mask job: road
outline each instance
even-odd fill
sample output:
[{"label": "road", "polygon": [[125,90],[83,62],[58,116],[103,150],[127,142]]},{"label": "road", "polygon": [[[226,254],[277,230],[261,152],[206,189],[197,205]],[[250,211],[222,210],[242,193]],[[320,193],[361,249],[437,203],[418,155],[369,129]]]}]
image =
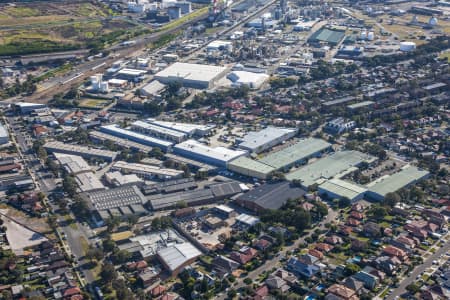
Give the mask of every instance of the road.
[{"label": "road", "polygon": [[[296,241],[291,245],[286,247],[280,254],[269,260],[268,260],[262,265],[256,269],[248,273],[247,277],[255,281],[258,277],[261,274],[265,271],[270,270],[278,266],[282,258],[285,257],[286,253],[292,251],[298,247],[305,242],[305,239],[313,234],[312,230],[310,233],[302,237]],[[312,229],[325,230],[325,224],[337,221],[338,211],[331,210],[330,208],[327,217],[321,222],[319,226]],[[233,289],[238,290],[243,287],[248,286],[243,282],[244,278],[237,278],[235,283],[232,287]],[[216,296],[216,299],[226,299],[228,295],[224,294],[225,295]]]},{"label": "road", "polygon": [[[406,287],[417,280],[416,278],[426,270],[431,267],[434,260],[439,260],[440,256],[446,254],[450,249],[450,240],[447,240],[443,246],[437,249],[435,253],[431,255],[426,259],[424,260],[423,264],[419,265],[413,270],[409,276],[403,278],[398,287],[394,289],[390,295],[385,298],[388,300],[393,300],[402,295],[406,292]],[[448,234],[447,237],[448,239]]]}]

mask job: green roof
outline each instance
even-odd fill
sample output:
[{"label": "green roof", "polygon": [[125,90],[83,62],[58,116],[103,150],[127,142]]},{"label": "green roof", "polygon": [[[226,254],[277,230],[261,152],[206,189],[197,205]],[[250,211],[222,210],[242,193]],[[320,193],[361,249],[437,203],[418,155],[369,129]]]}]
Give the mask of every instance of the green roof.
[{"label": "green roof", "polygon": [[302,140],[280,151],[272,153],[261,159],[259,161],[276,169],[280,169],[294,164],[310,157],[317,153],[321,152],[325,150],[332,145],[322,139],[312,138],[307,138],[309,139]]},{"label": "green roof", "polygon": [[393,192],[397,191],[402,188],[411,184],[428,176],[429,172],[418,168],[413,166],[408,165],[401,170],[401,171],[391,175],[382,177],[376,181],[372,182],[367,185],[369,192],[377,194],[383,197],[387,194]]},{"label": "green roof", "polygon": [[310,186],[322,179],[329,179],[358,165],[363,162],[372,162],[377,159],[370,155],[357,151],[341,151],[332,154],[324,158],[320,159],[286,175],[286,180],[301,180],[304,186]]},{"label": "green roof", "polygon": [[268,174],[273,171],[274,171],[274,168],[268,165],[244,156],[242,156],[228,163],[228,166],[235,166],[248,169],[257,172],[264,174]]},{"label": "green roof", "polygon": [[351,182],[346,181],[339,179],[335,179],[333,178],[321,184],[319,188],[339,196],[343,198],[345,197],[351,200],[366,192],[367,190],[366,188]]},{"label": "green roof", "polygon": [[321,41],[333,44],[337,44],[344,38],[345,34],[345,32],[340,30],[334,30],[329,28],[323,27],[322,28],[313,33],[309,39],[311,41]]}]

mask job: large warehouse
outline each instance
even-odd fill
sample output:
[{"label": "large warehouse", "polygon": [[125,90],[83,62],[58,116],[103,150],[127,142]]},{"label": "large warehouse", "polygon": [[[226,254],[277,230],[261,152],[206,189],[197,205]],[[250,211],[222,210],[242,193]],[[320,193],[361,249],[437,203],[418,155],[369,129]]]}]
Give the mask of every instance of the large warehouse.
[{"label": "large warehouse", "polygon": [[326,151],[331,149],[331,144],[321,139],[313,138],[309,138],[303,140],[280,151],[272,153],[261,159],[259,161],[276,169],[288,169],[296,164],[300,164],[310,158],[319,156]]},{"label": "large warehouse", "polygon": [[291,181],[295,180],[299,180],[304,187],[307,188],[315,184],[320,184],[338,175],[358,167],[361,163],[366,162],[370,164],[376,160],[375,157],[356,151],[340,151],[302,167],[297,170],[286,175],[286,179]]},{"label": "large warehouse", "polygon": [[126,139],[145,145],[153,147],[158,147],[162,149],[162,150],[166,150],[170,148],[173,144],[173,142],[168,141],[152,137],[136,132],[126,129],[124,129],[115,124],[100,126],[100,131],[115,136]]},{"label": "large warehouse", "polygon": [[267,150],[274,146],[283,142],[295,136],[298,130],[291,128],[279,128],[270,126],[266,128],[259,131],[251,131],[246,134],[240,141],[239,148],[246,150],[250,152],[259,153]]},{"label": "large warehouse", "polygon": [[49,152],[53,153],[57,152],[58,153],[62,153],[74,155],[78,155],[84,158],[98,158],[103,159],[107,161],[113,161],[117,155],[117,152],[105,150],[89,147],[84,146],[67,144],[62,142],[56,141],[46,142],[43,147]]},{"label": "large warehouse", "polygon": [[290,199],[294,199],[302,197],[306,192],[301,188],[292,186],[289,182],[283,181],[284,182],[273,183],[269,183],[256,187],[252,190],[238,197],[236,201],[239,205],[258,213],[268,209],[279,209]]},{"label": "large warehouse", "polygon": [[148,122],[137,120],[131,124],[132,130],[149,135],[153,137],[171,141],[177,143],[179,143],[187,139],[187,134],[179,131],[167,128],[162,127]]},{"label": "large warehouse", "polygon": [[166,84],[173,82],[180,82],[183,86],[188,87],[200,89],[205,89],[213,87],[215,82],[224,76],[227,70],[226,67],[207,65],[184,63],[177,62],[154,75],[154,78],[159,81]]},{"label": "large warehouse", "polygon": [[227,78],[231,81],[233,86],[246,86],[251,89],[258,89],[268,80],[270,76],[266,74],[262,73],[257,73],[245,71],[233,71],[227,75]]},{"label": "large warehouse", "polygon": [[364,187],[354,183],[335,178],[333,178],[327,181],[326,181],[318,187],[318,191],[320,195],[325,195],[331,199],[338,198],[336,199],[347,198],[353,202],[362,199],[367,189]]},{"label": "large warehouse", "polygon": [[378,179],[372,182],[367,185],[368,190],[366,194],[368,198],[379,201],[382,201],[386,195],[386,194],[398,191],[399,190],[410,185],[414,184],[419,181],[425,179],[429,176],[429,172],[410,165],[407,165],[401,169],[403,170],[389,176],[385,176]]},{"label": "large warehouse", "polygon": [[5,144],[9,142],[9,136],[8,132],[5,127],[1,124],[0,125],[0,145],[1,145]]},{"label": "large warehouse", "polygon": [[226,167],[227,163],[236,158],[247,154],[247,151],[241,150],[233,150],[222,147],[217,147],[213,148],[209,146],[203,144],[195,140],[188,140],[182,143],[181,143],[174,146],[174,153],[183,156],[204,162],[210,164],[222,167]]},{"label": "large warehouse", "polygon": [[266,180],[269,174],[275,170],[274,168],[265,164],[247,157],[242,156],[228,163],[227,167],[229,171],[235,172],[239,174],[251,177]]},{"label": "large warehouse", "polygon": [[185,134],[189,137],[197,136],[202,137],[210,133],[213,128],[217,127],[213,124],[209,124],[205,125],[199,124],[185,123],[165,121],[158,120],[151,118],[147,118],[146,122],[160,127],[169,129],[181,132]]}]

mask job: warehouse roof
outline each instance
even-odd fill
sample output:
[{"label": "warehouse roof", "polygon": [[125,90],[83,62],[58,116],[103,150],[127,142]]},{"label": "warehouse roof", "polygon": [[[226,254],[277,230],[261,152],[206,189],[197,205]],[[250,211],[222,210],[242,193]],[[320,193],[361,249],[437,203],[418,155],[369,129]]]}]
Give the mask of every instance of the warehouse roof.
[{"label": "warehouse roof", "polygon": [[322,27],[322,28],[313,33],[310,37],[309,40],[314,41],[321,41],[333,44],[337,44],[343,39],[345,35],[345,31],[337,30],[329,29],[331,28]]},{"label": "warehouse roof", "polygon": [[345,97],[333,100],[328,101],[324,103],[322,104],[326,106],[331,106],[348,102],[356,100],[356,97],[352,96],[348,96],[346,97]]},{"label": "warehouse roof", "polygon": [[306,192],[302,189],[298,187],[293,187],[289,182],[283,181],[284,182],[272,183],[267,183],[258,187],[256,187],[252,190],[240,196],[237,200],[240,201],[248,201],[253,202],[259,206],[265,209],[279,209],[286,203],[288,199],[294,199],[303,196]]},{"label": "warehouse roof", "polygon": [[197,134],[199,130],[200,131],[207,131],[212,129],[215,128],[215,125],[207,125],[197,124],[187,123],[173,122],[156,120],[152,118],[150,118],[146,120],[148,122],[162,127],[171,129],[179,131],[190,135]]},{"label": "warehouse roof", "polygon": [[366,192],[367,190],[366,188],[350,182],[335,178],[333,178],[321,184],[319,188],[323,189],[329,192],[339,196],[343,198],[353,199],[361,194]]},{"label": "warehouse roof", "polygon": [[75,175],[75,181],[76,181],[81,192],[89,192],[89,191],[105,189],[105,188],[101,181],[95,176],[93,172],[84,172],[86,173],[82,173]]},{"label": "warehouse roof", "polygon": [[146,122],[138,120],[130,124],[133,126],[131,127],[136,127],[141,129],[148,130],[152,132],[159,133],[165,135],[172,136],[180,138],[183,138],[187,135],[185,133],[175,130],[170,129]]},{"label": "warehouse roof", "polygon": [[194,259],[202,254],[199,250],[190,243],[186,242],[185,243],[177,244],[162,249],[157,252],[158,256],[161,260],[165,266],[167,266],[171,272],[173,272],[188,262]]},{"label": "warehouse roof", "polygon": [[122,169],[131,172],[144,173],[161,175],[165,176],[174,177],[182,175],[185,172],[181,170],[162,168],[155,166],[145,164],[135,163],[130,163],[123,161],[118,161],[113,165],[113,169]]},{"label": "warehouse roof", "polygon": [[236,221],[240,222],[249,226],[252,226],[260,222],[259,218],[243,213],[236,217]]},{"label": "warehouse roof", "polygon": [[85,195],[88,200],[90,205],[93,209],[102,210],[114,208],[135,204],[143,204],[147,201],[144,196],[136,186],[128,186],[124,187],[120,187],[102,191],[98,191],[89,193]]},{"label": "warehouse roof", "polygon": [[240,158],[235,159],[228,163],[228,166],[232,167],[234,166],[251,170],[260,173],[264,174],[268,174],[276,169],[268,165],[263,163],[244,156],[238,157]]},{"label": "warehouse roof", "polygon": [[427,176],[428,176],[429,172],[410,165],[406,165],[402,170],[389,176],[385,176],[378,179],[368,184],[367,187],[369,191],[375,193],[384,197],[388,193],[396,191]]},{"label": "warehouse roof", "polygon": [[82,172],[87,172],[92,171],[92,170],[88,163],[80,156],[60,153],[54,153],[55,158],[56,158],[61,165],[68,174],[74,174]]},{"label": "warehouse roof", "polygon": [[122,147],[134,149],[136,149],[142,152],[147,153],[151,151],[152,147],[123,138],[111,135],[103,132],[97,131],[93,131],[89,132],[89,135],[95,139],[98,139],[103,141],[106,140],[112,141],[116,144]]},{"label": "warehouse roof", "polygon": [[131,139],[132,138],[143,141],[143,142],[147,142],[149,145],[162,147],[167,148],[173,145],[173,143],[168,141],[152,137],[142,134],[129,130],[121,128],[117,125],[116,124],[113,124],[109,125],[101,126],[100,129],[101,130],[111,134],[118,134],[122,135],[122,137]]},{"label": "warehouse roof", "polygon": [[238,146],[245,149],[249,149],[253,150],[272,142],[283,137],[284,136],[295,133],[298,130],[290,128],[281,128],[270,126],[266,128],[259,131],[250,131],[242,138],[242,142]]},{"label": "warehouse roof", "polygon": [[198,81],[212,81],[223,72],[228,68],[225,67],[209,65],[195,64],[186,63],[176,62],[165,69],[155,74],[155,78],[161,77],[172,78],[178,78],[187,80]]},{"label": "warehouse roof", "polygon": [[201,143],[192,139],[178,144],[174,146],[174,149],[177,149],[190,152],[206,157],[212,158],[219,161],[226,162],[238,157],[246,154],[248,152],[241,150],[233,150],[223,147],[216,147],[214,148]]},{"label": "warehouse roof", "polygon": [[203,170],[204,171],[212,171],[217,169],[217,167],[212,165],[201,162],[187,158],[177,155],[170,153],[164,154],[166,158],[176,162],[183,163]]},{"label": "warehouse roof", "polygon": [[154,80],[147,84],[143,87],[141,89],[145,94],[150,95],[157,95],[159,94],[165,89],[166,85],[156,80]]},{"label": "warehouse roof", "polygon": [[373,162],[377,158],[357,151],[341,151],[332,154],[324,158],[320,159],[297,170],[286,175],[286,179],[291,180],[301,180],[303,186],[310,186],[322,179],[329,179],[341,173],[359,165],[361,162]]},{"label": "warehouse roof", "polygon": [[308,138],[300,141],[299,142],[280,151],[272,153],[261,159],[259,161],[263,163],[278,169],[291,165],[298,161],[300,161],[312,156],[316,153],[321,152],[332,146],[329,143],[321,139],[312,138]]},{"label": "warehouse roof", "polygon": [[44,148],[52,152],[63,152],[76,153],[82,156],[86,155],[87,156],[95,156],[107,158],[112,160],[117,156],[117,152],[89,147],[84,146],[67,144],[62,142],[56,141],[51,141],[44,144]]}]

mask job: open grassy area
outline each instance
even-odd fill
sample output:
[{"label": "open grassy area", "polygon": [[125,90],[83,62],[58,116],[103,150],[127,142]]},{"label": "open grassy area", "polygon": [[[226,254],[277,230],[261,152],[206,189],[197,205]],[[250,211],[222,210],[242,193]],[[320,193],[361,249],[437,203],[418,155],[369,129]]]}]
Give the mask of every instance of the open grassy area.
[{"label": "open grassy area", "polygon": [[111,103],[112,102],[108,100],[96,99],[84,99],[80,101],[79,107],[81,107],[93,109],[101,109]]},{"label": "open grassy area", "polygon": [[86,254],[89,249],[89,244],[85,238],[84,237],[80,237],[80,244],[83,250],[84,254]]},{"label": "open grassy area", "polygon": [[439,57],[442,59],[446,59],[448,63],[449,61],[450,63],[450,52],[446,52],[442,53]]},{"label": "open grassy area", "polygon": [[92,48],[101,49],[105,43],[114,42],[123,37],[125,39],[127,34],[139,28],[134,21],[126,19],[112,18],[113,12],[102,4],[91,1],[80,0],[72,3],[40,2],[18,3],[14,5],[0,5],[0,55],[18,55],[73,50],[83,48]]}]

